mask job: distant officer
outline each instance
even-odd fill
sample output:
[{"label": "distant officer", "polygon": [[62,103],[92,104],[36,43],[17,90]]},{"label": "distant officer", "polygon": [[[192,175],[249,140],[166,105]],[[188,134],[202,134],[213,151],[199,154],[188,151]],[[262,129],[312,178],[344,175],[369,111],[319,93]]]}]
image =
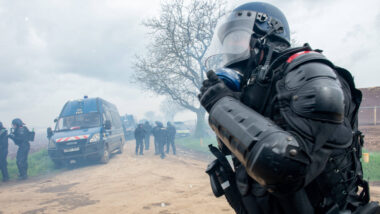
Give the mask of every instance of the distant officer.
[{"label": "distant officer", "polygon": [[152,130],[152,134],[154,137],[155,154],[156,155],[158,155],[160,153],[159,150],[158,135],[159,129],[160,129],[158,124],[161,122],[157,121],[156,122],[155,121],[156,125]]},{"label": "distant officer", "polygon": [[157,126],[155,128],[155,141],[157,142],[158,152],[158,153],[163,160],[165,158],[164,147],[167,141],[166,140],[166,130],[161,122],[156,122]]},{"label": "distant officer", "polygon": [[0,124],[0,169],[2,174],[2,178],[3,182],[5,182],[9,180],[9,178],[7,166],[7,162],[8,146],[8,133],[6,129],[3,125],[1,121]]},{"label": "distant officer", "polygon": [[176,149],[175,144],[174,140],[175,142],[176,128],[169,122],[167,122],[167,148],[166,153],[169,153],[170,147],[171,146],[172,146],[172,150],[174,155],[176,155]]},{"label": "distant officer", "polygon": [[136,147],[135,154],[138,155],[138,154],[143,155],[143,140],[145,136],[145,131],[142,125],[143,124],[139,124],[137,128],[136,128],[134,133],[136,141]]},{"label": "distant officer", "polygon": [[148,121],[146,121],[143,126],[143,127],[145,131],[145,140],[144,138],[145,146],[145,150],[149,150],[150,144],[150,137],[152,130],[152,128]]},{"label": "distant officer", "polygon": [[16,158],[16,162],[18,167],[19,173],[19,180],[23,180],[27,179],[28,159],[28,155],[30,148],[29,139],[30,141],[30,132],[21,120],[21,119],[17,118],[12,121],[12,130],[9,136],[14,142],[18,147],[18,149]]}]

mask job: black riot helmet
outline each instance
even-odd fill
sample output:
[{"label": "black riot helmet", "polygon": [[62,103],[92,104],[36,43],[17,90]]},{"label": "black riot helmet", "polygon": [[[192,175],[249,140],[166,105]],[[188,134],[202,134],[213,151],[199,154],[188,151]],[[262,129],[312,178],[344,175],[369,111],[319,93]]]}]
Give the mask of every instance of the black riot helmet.
[{"label": "black riot helmet", "polygon": [[[250,65],[249,70],[255,69],[260,63],[269,62],[273,52],[279,52],[290,47],[290,32],[287,20],[282,12],[277,8],[271,4],[260,2],[252,2],[241,5],[220,19],[215,29],[213,38],[204,58],[206,67],[213,70],[224,67],[235,68],[237,64],[244,64],[244,66]],[[241,73],[245,73],[242,69],[238,69]]]},{"label": "black riot helmet", "polygon": [[21,119],[17,118],[12,120],[12,125],[16,127],[17,128],[22,127],[24,124]]}]

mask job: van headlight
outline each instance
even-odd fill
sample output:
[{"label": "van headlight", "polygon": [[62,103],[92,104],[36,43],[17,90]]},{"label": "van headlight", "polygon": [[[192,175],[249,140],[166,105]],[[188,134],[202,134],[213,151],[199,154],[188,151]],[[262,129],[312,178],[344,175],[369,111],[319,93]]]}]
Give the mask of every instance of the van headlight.
[{"label": "van headlight", "polygon": [[52,139],[50,139],[48,145],[48,149],[55,149],[56,148],[56,144],[54,140]]},{"label": "van headlight", "polygon": [[97,133],[95,134],[90,138],[89,142],[92,143],[98,142],[100,139],[100,135],[101,134]]}]

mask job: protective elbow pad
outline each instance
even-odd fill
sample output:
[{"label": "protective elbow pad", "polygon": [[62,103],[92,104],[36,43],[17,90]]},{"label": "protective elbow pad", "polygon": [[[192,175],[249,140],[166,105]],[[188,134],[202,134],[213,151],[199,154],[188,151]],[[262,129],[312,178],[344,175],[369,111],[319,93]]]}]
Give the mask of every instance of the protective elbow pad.
[{"label": "protective elbow pad", "polygon": [[260,184],[273,191],[284,192],[295,191],[303,186],[306,170],[306,166],[311,162],[303,151],[301,144],[294,136],[278,127],[270,120],[264,117],[232,97],[225,97],[218,101],[211,110],[209,120],[210,125],[219,138],[239,160],[245,167],[248,174]]}]

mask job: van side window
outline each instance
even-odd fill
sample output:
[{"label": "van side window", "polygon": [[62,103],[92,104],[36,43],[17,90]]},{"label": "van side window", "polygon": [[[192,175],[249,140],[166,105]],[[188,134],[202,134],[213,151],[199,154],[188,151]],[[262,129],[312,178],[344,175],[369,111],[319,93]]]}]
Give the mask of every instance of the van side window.
[{"label": "van side window", "polygon": [[113,122],[115,126],[115,128],[121,128],[122,124],[121,125],[121,120],[118,114],[117,113],[112,111],[111,113]]}]

